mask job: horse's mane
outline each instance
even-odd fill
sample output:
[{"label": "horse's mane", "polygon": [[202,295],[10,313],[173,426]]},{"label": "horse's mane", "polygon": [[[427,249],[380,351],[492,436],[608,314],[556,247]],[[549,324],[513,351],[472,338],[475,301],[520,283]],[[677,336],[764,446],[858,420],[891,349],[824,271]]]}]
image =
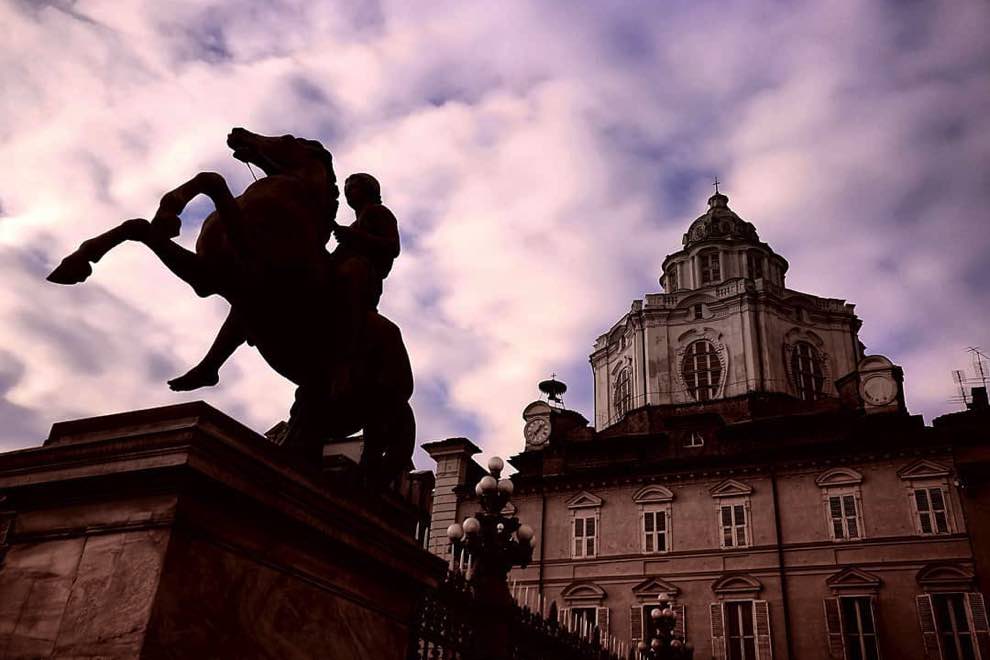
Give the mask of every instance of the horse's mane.
[{"label": "horse's mane", "polygon": [[332,187],[336,188],[336,176],[333,168],[332,157],[331,153],[319,142],[315,140],[302,138],[297,138],[304,144],[313,151],[317,157],[326,169],[329,183]]},{"label": "horse's mane", "polygon": [[[318,141],[304,138],[297,138],[308,148],[313,151],[315,155],[325,167],[327,174],[328,185],[330,189],[333,200],[339,200],[340,192],[336,184],[336,176],[333,168],[332,157],[331,153]],[[334,204],[334,209],[333,214],[328,219],[327,226],[321,233],[320,239],[325,243],[329,241],[332,232],[331,227],[335,219],[336,211],[336,204]]]}]

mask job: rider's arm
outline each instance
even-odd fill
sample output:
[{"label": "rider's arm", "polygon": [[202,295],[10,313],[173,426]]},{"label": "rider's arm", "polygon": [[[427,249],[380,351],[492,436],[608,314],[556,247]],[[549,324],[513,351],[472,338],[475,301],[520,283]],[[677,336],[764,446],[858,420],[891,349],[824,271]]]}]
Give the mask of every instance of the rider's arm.
[{"label": "rider's arm", "polygon": [[366,210],[362,216],[360,222],[349,226],[340,226],[335,230],[338,240],[342,243],[354,246],[361,251],[371,255],[389,258],[396,258],[400,251],[399,236],[396,218],[385,206],[377,205]]}]

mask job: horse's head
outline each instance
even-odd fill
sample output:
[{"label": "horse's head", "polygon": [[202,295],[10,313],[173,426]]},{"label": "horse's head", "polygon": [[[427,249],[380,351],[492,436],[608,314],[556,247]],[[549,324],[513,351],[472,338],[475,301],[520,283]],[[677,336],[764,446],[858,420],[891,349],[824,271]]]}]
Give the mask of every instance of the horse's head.
[{"label": "horse's head", "polygon": [[336,177],[333,170],[331,154],[317,141],[295,137],[291,135],[275,136],[265,136],[253,133],[243,128],[238,127],[232,129],[227,138],[227,144],[233,151],[233,156],[238,160],[256,165],[268,175],[286,175],[304,179],[316,185],[326,186],[332,190],[337,199]]}]

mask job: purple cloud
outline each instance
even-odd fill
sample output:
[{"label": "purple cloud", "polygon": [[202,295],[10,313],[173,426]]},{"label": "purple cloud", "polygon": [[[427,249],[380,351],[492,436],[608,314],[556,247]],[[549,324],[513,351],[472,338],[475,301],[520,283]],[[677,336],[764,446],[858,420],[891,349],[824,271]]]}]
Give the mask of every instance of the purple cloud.
[{"label": "purple cloud", "polygon": [[[8,367],[0,367],[0,419],[10,431],[0,438],[0,448],[38,444],[50,422],[72,415],[97,414],[204,396],[172,394],[162,380],[196,360],[226,311],[223,301],[198,299],[136,245],[108,255],[86,286],[66,291],[43,283],[43,273],[81,240],[126,218],[151,215],[161,194],[201,169],[219,169],[237,190],[249,183],[251,174],[229,158],[223,139],[230,126],[319,138],[333,151],[339,173],[373,171],[400,221],[405,247],[387,284],[382,310],[402,326],[416,371],[419,442],[469,433],[486,451],[507,454],[521,449],[521,408],[537,395],[535,383],[556,370],[571,386],[567,403],[591,418],[590,344],[646,292],[654,291],[660,263],[704,205],[716,173],[736,210],[790,263],[790,287],[856,302],[865,344],[905,367],[908,407],[929,417],[952,409],[950,371],[968,363],[963,347],[988,342],[987,255],[990,241],[981,210],[990,177],[990,44],[982,33],[990,13],[984,3],[847,5],[832,3],[571,3],[242,3],[17,3],[0,8],[9,36],[0,52],[4,98],[0,108],[0,156],[8,166],[0,183],[0,271],[7,285],[0,297],[0,340]],[[240,350],[206,398],[261,431],[285,416],[293,391],[250,350]],[[187,210],[187,246],[209,206],[200,202]]]}]

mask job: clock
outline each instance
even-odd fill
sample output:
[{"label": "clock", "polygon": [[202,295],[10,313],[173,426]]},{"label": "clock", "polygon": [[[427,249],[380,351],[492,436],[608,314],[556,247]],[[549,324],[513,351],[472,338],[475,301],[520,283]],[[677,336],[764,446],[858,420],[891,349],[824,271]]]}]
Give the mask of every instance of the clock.
[{"label": "clock", "polygon": [[545,417],[537,417],[529,420],[524,427],[524,435],[528,447],[537,448],[542,448],[548,441],[551,429],[551,425],[549,419]]},{"label": "clock", "polygon": [[896,381],[888,374],[884,373],[877,373],[868,376],[861,385],[861,394],[864,400],[868,403],[875,406],[883,406],[892,403],[897,395],[898,389]]}]

